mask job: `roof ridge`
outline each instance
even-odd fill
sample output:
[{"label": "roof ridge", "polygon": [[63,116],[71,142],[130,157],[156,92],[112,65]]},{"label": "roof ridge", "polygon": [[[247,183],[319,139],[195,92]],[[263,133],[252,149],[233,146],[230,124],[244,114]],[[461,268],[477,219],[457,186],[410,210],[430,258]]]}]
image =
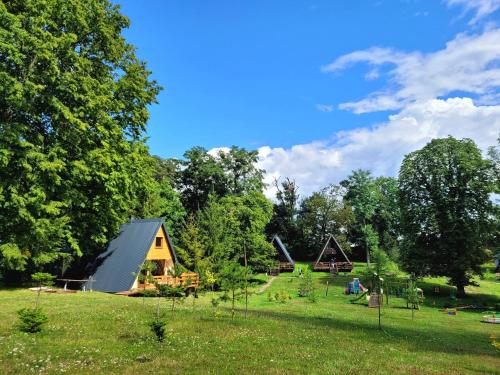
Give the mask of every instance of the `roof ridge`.
[{"label": "roof ridge", "polygon": [[138,223],[153,222],[163,222],[163,218],[159,217],[161,218],[157,218],[139,219],[133,219],[130,221],[125,224],[128,224]]}]

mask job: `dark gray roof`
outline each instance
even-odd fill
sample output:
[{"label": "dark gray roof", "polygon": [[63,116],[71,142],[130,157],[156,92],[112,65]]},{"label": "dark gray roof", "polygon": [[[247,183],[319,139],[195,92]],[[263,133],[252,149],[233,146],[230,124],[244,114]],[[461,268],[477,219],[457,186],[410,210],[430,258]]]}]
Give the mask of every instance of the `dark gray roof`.
[{"label": "dark gray roof", "polygon": [[92,285],[86,287],[98,291],[115,293],[131,290],[136,277],[132,274],[139,272],[140,268],[144,262],[151,245],[162,224],[167,236],[167,240],[168,244],[172,250],[175,262],[177,262],[177,258],[166,227],[162,218],[154,219],[133,220],[121,226],[119,234],[110,242],[106,251],[97,258],[93,266],[94,272],[92,276],[93,280]]},{"label": "dark gray roof", "polygon": [[275,235],[272,240],[272,242],[277,250],[281,252],[289,262],[293,265],[295,265],[293,260],[289,254],[286,247],[285,246],[282,242],[280,238],[276,235]]}]

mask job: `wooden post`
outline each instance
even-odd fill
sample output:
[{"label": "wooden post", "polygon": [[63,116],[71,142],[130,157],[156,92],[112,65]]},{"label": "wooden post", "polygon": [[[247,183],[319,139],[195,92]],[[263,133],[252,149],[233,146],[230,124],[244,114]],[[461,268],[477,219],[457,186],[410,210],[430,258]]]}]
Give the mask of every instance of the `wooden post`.
[{"label": "wooden post", "polygon": [[247,318],[248,308],[248,287],[247,276],[248,272],[247,255],[246,246],[246,242],[244,239],[244,251],[245,271],[245,318]]},{"label": "wooden post", "polygon": [[[405,293],[408,289],[409,287],[409,279],[406,279],[406,289]],[[408,299],[409,298],[406,298],[407,304],[407,309],[409,308]]]},{"label": "wooden post", "polygon": [[388,306],[389,304],[389,295],[390,291],[389,286],[390,288],[390,284],[391,283],[387,282],[386,287],[386,302]]},{"label": "wooden post", "polygon": [[383,301],[383,297],[381,294],[381,290],[382,290],[380,277],[378,275],[379,280],[378,281],[378,297],[377,295],[378,301],[378,327],[380,331],[381,329],[381,305]]},{"label": "wooden post", "polygon": [[327,281],[326,286],[326,296],[328,296],[329,285],[329,281]]},{"label": "wooden post", "polygon": [[[378,298],[378,326],[379,330],[383,329],[381,327],[381,303],[380,298],[381,300],[381,296],[379,293]],[[383,301],[383,296],[382,299]]]}]

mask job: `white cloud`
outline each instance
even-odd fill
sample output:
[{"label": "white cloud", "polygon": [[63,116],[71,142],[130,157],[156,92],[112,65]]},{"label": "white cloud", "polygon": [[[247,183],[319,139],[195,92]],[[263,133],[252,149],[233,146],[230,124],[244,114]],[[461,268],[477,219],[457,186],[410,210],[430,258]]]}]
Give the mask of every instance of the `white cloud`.
[{"label": "white cloud", "polygon": [[229,153],[230,149],[229,147],[215,147],[217,148],[213,148],[208,151],[208,154],[216,158],[220,155],[220,153],[226,154]]},{"label": "white cloud", "polygon": [[[266,170],[266,182],[271,184],[275,178],[286,176],[296,180],[302,195],[306,195],[330,183],[337,183],[348,175],[353,169],[362,168],[371,170],[375,175],[383,175],[396,176],[404,155],[422,147],[432,139],[450,135],[459,138],[471,138],[484,150],[495,143],[500,131],[500,106],[478,106],[469,98],[453,98],[445,100],[435,99],[410,105],[399,113],[389,117],[387,122],[371,128],[364,128],[340,132],[330,141],[321,141],[294,146],[290,149],[263,147],[259,149],[260,158],[259,167]],[[268,197],[275,195],[271,185],[267,192]]]},{"label": "white cloud", "polygon": [[361,100],[339,104],[339,108],[353,111],[355,113],[362,113],[387,110],[399,110],[412,103],[449,95],[457,91],[489,98],[494,97],[500,84],[500,29],[490,29],[479,35],[458,34],[455,39],[446,44],[445,48],[436,52],[430,53],[413,52],[407,53],[388,48],[373,47],[365,50],[357,51],[341,56],[331,63],[322,67],[322,72],[338,72],[358,63],[365,63],[372,67],[366,78],[374,78],[379,72],[377,68],[388,65],[391,67],[386,74],[388,78],[387,86],[380,90],[369,94]]},{"label": "white cloud", "polygon": [[332,112],[334,108],[334,106],[333,105],[321,104],[316,104],[316,108],[318,111],[325,112]]},{"label": "white cloud", "polygon": [[469,23],[471,25],[476,24],[479,20],[500,9],[500,0],[446,0],[448,6],[462,6],[465,12],[471,11],[475,13],[473,17]]}]

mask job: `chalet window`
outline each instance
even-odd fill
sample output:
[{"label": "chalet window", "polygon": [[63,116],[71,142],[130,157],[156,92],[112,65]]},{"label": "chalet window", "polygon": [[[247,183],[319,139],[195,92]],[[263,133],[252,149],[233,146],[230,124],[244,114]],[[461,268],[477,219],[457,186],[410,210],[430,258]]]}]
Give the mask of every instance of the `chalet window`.
[{"label": "chalet window", "polygon": [[163,238],[161,237],[156,237],[155,243],[155,247],[160,248],[162,247],[162,242]]}]

